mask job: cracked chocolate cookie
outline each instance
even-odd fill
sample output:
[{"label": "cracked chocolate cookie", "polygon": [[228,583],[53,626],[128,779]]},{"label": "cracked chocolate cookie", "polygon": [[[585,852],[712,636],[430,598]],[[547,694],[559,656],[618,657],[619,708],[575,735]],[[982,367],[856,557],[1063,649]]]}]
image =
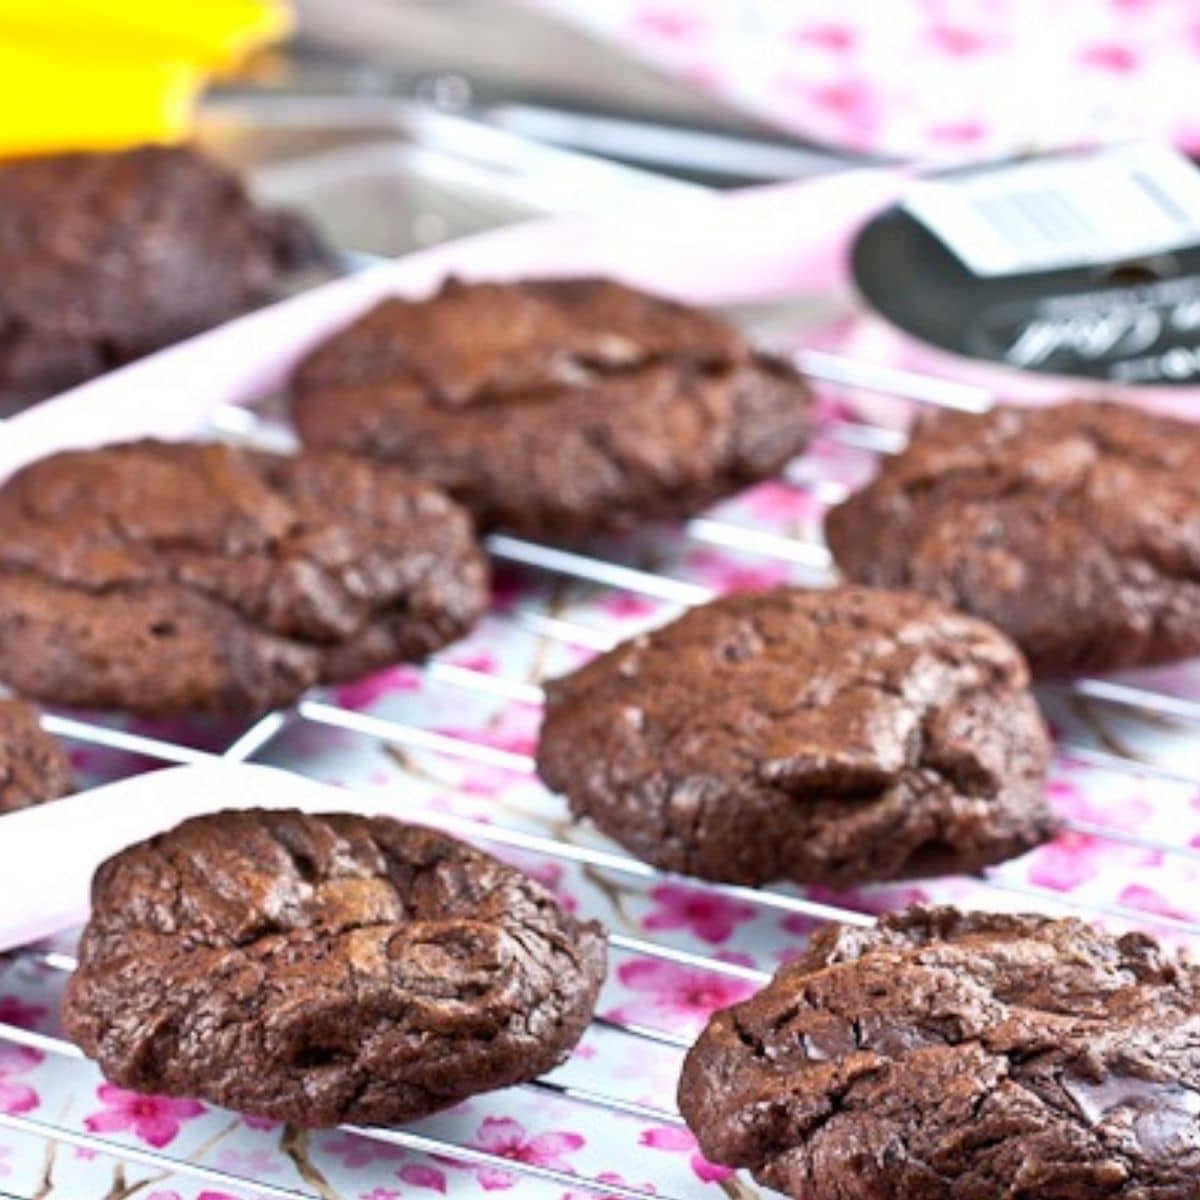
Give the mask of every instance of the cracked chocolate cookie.
[{"label": "cracked chocolate cookie", "polygon": [[66,796],[74,787],[73,773],[66,750],[59,741],[41,728],[36,710],[19,700],[0,699],[0,815]]},{"label": "cracked chocolate cookie", "polygon": [[422,657],[463,634],[487,606],[487,567],[466,513],[441,494],[392,467],[329,452],[285,457],[217,445],[139,442],[53,456],[29,466],[0,488],[0,679],[23,694],[56,704],[157,714],[187,711],[249,714],[291,702],[310,685],[353,678],[398,661]]},{"label": "cracked chocolate cookie", "polygon": [[1116,668],[1180,658],[1200,652],[1200,426],[1108,403],[1075,402],[1036,410],[1003,408],[981,415],[939,413],[916,424],[908,450],[884,463],[875,481],[831,511],[825,524],[829,543],[843,572],[860,583],[913,588],[996,624],[1021,644],[1037,675]]},{"label": "cracked chocolate cookie", "polygon": [[520,872],[442,833],[381,818],[252,810],[201,817],[124,851],[100,867],[93,884],[93,912],[80,944],[80,964],[68,987],[63,1015],[66,1032],[119,1085],[140,1091],[200,1098],[253,1114],[316,1128],[346,1121],[392,1125],[438,1111],[471,1095],[528,1080],[563,1061],[588,1024],[605,970],[605,937],[600,925],[567,916],[547,892]]},{"label": "cracked chocolate cookie", "polygon": [[756,997],[714,1015],[685,1061],[679,1089],[679,1106],[706,1156],[719,1163],[750,1168],[762,1183],[806,1200],[1196,1200],[1200,1186],[1200,967],[1169,956],[1145,935],[1109,936],[1079,921],[918,908],[882,918],[876,930],[829,926]]},{"label": "cracked chocolate cookie", "polygon": [[841,887],[872,881],[972,870],[1022,853],[1050,837],[1055,827],[1042,790],[1050,748],[1019,651],[995,629],[915,594],[851,587],[828,590],[779,589],[724,597],[603,655],[574,673],[549,684],[537,766],[547,785],[566,794],[574,815],[588,818],[638,857],[664,868],[712,879],[757,885],[779,879]]},{"label": "cracked chocolate cookie", "polygon": [[355,451],[397,462],[464,502],[484,528],[502,527],[533,537],[564,538],[623,528],[643,520],[686,516],[727,494],[778,472],[806,444],[810,396],[806,385],[789,366],[755,352],[732,326],[706,313],[597,278],[500,284],[466,284],[452,279],[427,301],[387,300],[310,355],[293,376],[293,416],[305,444]]},{"label": "cracked chocolate cookie", "polygon": [[256,209],[238,178],[189,148],[148,146],[114,153],[79,153],[32,158],[0,164],[0,405],[50,394],[228,319],[278,293],[288,275],[316,265],[325,256],[315,237],[296,216]]}]

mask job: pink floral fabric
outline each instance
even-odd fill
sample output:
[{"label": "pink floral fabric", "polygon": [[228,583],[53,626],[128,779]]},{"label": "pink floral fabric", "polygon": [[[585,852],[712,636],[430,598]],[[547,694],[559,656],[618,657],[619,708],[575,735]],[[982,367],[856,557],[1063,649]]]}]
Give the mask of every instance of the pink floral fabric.
[{"label": "pink floral fabric", "polygon": [[698,1151],[695,1138],[688,1130],[673,1126],[644,1130],[640,1140],[642,1146],[655,1150],[684,1154],[695,1177],[703,1183],[719,1182],[730,1177],[734,1173],[727,1168],[708,1162]]},{"label": "pink floral fabric", "polygon": [[[473,1148],[486,1151],[501,1158],[570,1173],[573,1169],[569,1158],[584,1146],[585,1138],[581,1133],[555,1130],[532,1134],[516,1119],[489,1117],[483,1121],[474,1137],[468,1144]],[[470,1168],[484,1191],[505,1190],[514,1187],[517,1181],[513,1174],[494,1166],[474,1166]]]},{"label": "pink floral fabric", "polygon": [[752,984],[736,979],[727,978],[709,971],[653,960],[635,959],[620,965],[617,976],[627,994],[625,1001],[608,1013],[613,1019],[665,1029],[678,1029],[697,1032],[713,1011],[744,999],[756,990]]},{"label": "pink floral fabric", "polygon": [[26,1047],[0,1044],[0,1112],[16,1115],[28,1113],[39,1107],[40,1101],[39,1095],[27,1078],[44,1060],[42,1053]]},{"label": "pink floral fabric", "polygon": [[48,1014],[48,1010],[44,1005],[27,1003],[18,996],[12,995],[0,995],[0,1024],[8,1024],[31,1030],[38,1028]]},{"label": "pink floral fabric", "polygon": [[673,884],[663,884],[652,889],[650,896],[656,907],[644,920],[644,927],[651,931],[687,929],[702,940],[716,945],[727,942],[739,926],[753,919],[757,910],[748,903],[729,899],[702,889]]},{"label": "pink floral fabric", "polygon": [[161,1148],[171,1144],[180,1132],[183,1123],[199,1116],[205,1112],[205,1107],[196,1101],[143,1095],[127,1091],[110,1084],[102,1084],[97,1091],[97,1098],[103,1103],[103,1108],[86,1117],[84,1123],[89,1131],[99,1133],[131,1131],[137,1139],[155,1148]]},{"label": "pink floral fabric", "polygon": [[1189,98],[1200,57],[1200,12],[1190,0],[1056,0],[1050,13],[1044,0],[618,0],[597,4],[573,0],[529,0],[537,6],[600,35],[692,83],[803,137],[844,150],[923,160],[967,159],[1133,138],[1169,139],[1189,150],[1200,149],[1200,121]]}]

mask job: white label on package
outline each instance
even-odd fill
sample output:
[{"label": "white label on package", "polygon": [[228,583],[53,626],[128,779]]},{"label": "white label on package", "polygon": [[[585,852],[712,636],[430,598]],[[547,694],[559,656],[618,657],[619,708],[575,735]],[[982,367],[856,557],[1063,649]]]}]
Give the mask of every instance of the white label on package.
[{"label": "white label on package", "polygon": [[1127,261],[1200,243],[1200,171],[1187,157],[1163,145],[1130,145],[1087,154],[1038,159],[914,184],[906,195],[903,207],[933,233],[977,276],[1001,276]]}]

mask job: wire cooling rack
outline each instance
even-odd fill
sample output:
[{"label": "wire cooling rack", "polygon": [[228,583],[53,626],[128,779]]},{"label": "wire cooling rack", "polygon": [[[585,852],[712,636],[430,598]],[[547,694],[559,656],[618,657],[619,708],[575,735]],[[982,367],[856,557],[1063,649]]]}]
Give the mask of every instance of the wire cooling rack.
[{"label": "wire cooling rack", "polygon": [[[74,743],[124,752],[161,765],[255,760],[280,738],[305,727],[337,730],[409,751],[467,763],[523,779],[535,772],[531,755],[472,737],[338,703],[336,692],[311,695],[285,711],[272,712],[243,728],[214,750],[72,714],[46,713],[45,728]],[[642,881],[685,884],[696,892],[806,920],[870,924],[874,917],[850,901],[776,886],[760,889],[679,879],[601,844],[583,844],[482,818],[442,811],[418,813],[419,818],[487,848]],[[652,621],[712,598],[713,587],[604,554],[561,548],[495,533],[486,542],[495,562],[542,576],[647,599],[657,605]],[[321,1178],[285,1186],[253,1171],[217,1167],[16,1111],[0,1112],[0,1129],[159,1171],[161,1175],[223,1189],[219,1193],[298,1200],[336,1195]],[[514,1156],[417,1130],[345,1127],[350,1136],[581,1193],[633,1200],[673,1200],[670,1192]],[[678,531],[685,541],[784,564],[816,586],[835,578],[830,554],[821,542],[705,514],[688,522]],[[1185,914],[1092,900],[988,870],[974,881],[1000,900],[1150,928],[1178,941],[1200,936],[1200,922]],[[1059,688],[1065,700],[1098,703],[1159,722],[1200,723],[1200,700],[1112,679],[1085,677]],[[546,1077],[521,1088],[577,1107],[582,1118],[638,1119],[669,1129],[683,1126],[672,1102],[651,1103]],[[537,706],[543,697],[539,684],[456,662],[450,649],[420,665],[424,680],[505,705]],[[729,955],[718,956],[648,938],[613,931],[610,944],[617,954],[673,964],[757,987],[770,975]],[[613,632],[561,612],[517,604],[490,619],[581,655],[612,645]],[[1200,784],[1200,772],[1138,760],[1119,740],[1100,747],[1067,734],[1056,741],[1060,760],[1171,783]],[[935,406],[982,411],[992,400],[984,392],[948,381],[885,370],[868,380],[877,390]],[[824,406],[813,444],[847,447],[867,457],[900,451],[905,439],[897,430],[852,419],[842,409]],[[1159,858],[1199,859],[1200,849],[1175,838],[1074,816],[1064,822],[1065,836],[1118,844]],[[291,441],[286,425],[264,411],[230,407],[217,411],[210,434],[279,447]],[[692,1040],[686,1033],[612,1015],[597,1015],[595,1029],[680,1056]],[[77,1048],[59,1037],[0,1021],[0,1042],[66,1060],[81,1058]],[[838,501],[847,485],[805,470],[807,456],[787,470],[781,485],[805,491],[819,507]],[[798,358],[812,376],[834,383],[865,383],[861,366],[811,352]],[[29,947],[16,957],[51,976],[71,971],[74,959],[63,950]],[[726,1181],[731,1195],[744,1185]]]}]

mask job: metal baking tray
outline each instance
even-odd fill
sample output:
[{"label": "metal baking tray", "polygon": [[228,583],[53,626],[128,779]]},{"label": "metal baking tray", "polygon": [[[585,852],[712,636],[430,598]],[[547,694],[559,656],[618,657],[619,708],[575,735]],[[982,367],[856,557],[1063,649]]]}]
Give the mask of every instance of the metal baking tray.
[{"label": "metal baking tray", "polygon": [[244,171],[256,196],[264,202],[292,207],[310,217],[337,249],[390,256],[523,220],[550,215],[604,216],[650,203],[666,203],[705,194],[702,187],[543,145],[426,104],[383,96],[325,96],[262,92],[209,101],[198,130],[198,142],[217,157]]}]

